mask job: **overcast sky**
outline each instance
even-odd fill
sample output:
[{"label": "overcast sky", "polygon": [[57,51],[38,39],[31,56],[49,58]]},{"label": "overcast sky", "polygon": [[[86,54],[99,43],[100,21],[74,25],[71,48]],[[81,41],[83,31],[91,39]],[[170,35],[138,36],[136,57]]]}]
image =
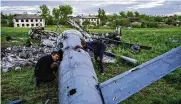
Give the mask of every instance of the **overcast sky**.
[{"label": "overcast sky", "polygon": [[47,5],[50,10],[61,5],[70,5],[73,9],[73,15],[77,15],[86,14],[84,15],[93,14],[97,14],[98,7],[99,8],[101,8],[105,10],[106,14],[109,14],[118,13],[121,11],[138,11],[138,12],[150,15],[169,15],[176,14],[181,15],[181,1],[179,0],[175,1],[161,0],[151,0],[147,1],[143,0],[105,0],[73,0],[61,1],[63,0],[55,1],[11,1],[13,0],[9,1],[5,0],[7,1],[1,1],[1,11],[6,14],[11,13],[17,13],[19,14],[25,12],[32,13],[30,14],[37,13],[39,10],[40,12],[39,6],[43,4]]}]

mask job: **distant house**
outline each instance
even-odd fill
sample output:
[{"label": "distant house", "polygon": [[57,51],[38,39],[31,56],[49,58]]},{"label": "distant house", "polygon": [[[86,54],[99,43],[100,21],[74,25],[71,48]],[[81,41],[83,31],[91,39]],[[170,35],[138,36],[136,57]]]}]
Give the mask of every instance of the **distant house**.
[{"label": "distant house", "polygon": [[100,23],[100,19],[98,17],[89,15],[90,16],[77,16],[73,19],[78,22],[79,22],[82,27],[82,23],[87,20],[92,24],[95,23],[93,24],[98,25]]},{"label": "distant house", "polygon": [[42,19],[42,17],[36,14],[29,14],[25,13],[23,14],[17,14],[13,19],[14,27],[35,27],[40,26],[45,27],[45,21],[46,20]]}]

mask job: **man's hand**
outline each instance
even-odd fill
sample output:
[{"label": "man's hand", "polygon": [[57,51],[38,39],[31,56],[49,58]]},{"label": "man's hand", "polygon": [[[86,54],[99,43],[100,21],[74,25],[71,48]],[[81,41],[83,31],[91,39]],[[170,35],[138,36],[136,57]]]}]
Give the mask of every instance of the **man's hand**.
[{"label": "man's hand", "polygon": [[52,64],[51,63],[50,68],[53,68],[54,66],[54,64]]},{"label": "man's hand", "polygon": [[53,68],[58,67],[60,65],[56,62],[53,62],[50,67]]},{"label": "man's hand", "polygon": [[78,45],[73,48],[75,50],[79,48],[83,48],[82,47]]}]

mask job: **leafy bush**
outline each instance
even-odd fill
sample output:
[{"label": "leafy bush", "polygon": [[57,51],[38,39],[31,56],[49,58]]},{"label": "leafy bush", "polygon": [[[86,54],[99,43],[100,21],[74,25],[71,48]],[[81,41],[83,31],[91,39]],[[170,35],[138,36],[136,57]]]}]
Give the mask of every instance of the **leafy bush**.
[{"label": "leafy bush", "polygon": [[157,22],[148,22],[146,23],[148,28],[157,28],[159,23]]},{"label": "leafy bush", "polygon": [[136,28],[140,28],[142,26],[139,24],[131,24],[131,27]]}]

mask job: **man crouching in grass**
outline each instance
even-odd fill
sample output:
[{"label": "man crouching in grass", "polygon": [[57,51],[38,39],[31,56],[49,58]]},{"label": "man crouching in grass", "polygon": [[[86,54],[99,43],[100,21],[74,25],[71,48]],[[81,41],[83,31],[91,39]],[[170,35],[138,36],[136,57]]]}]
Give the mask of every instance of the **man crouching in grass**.
[{"label": "man crouching in grass", "polygon": [[39,59],[35,67],[34,74],[34,80],[35,86],[37,86],[41,83],[39,82],[49,82],[53,81],[56,77],[56,76],[58,69],[59,65],[59,61],[61,61],[62,60],[63,52],[62,50],[58,51],[54,51],[49,55],[44,56]]}]

